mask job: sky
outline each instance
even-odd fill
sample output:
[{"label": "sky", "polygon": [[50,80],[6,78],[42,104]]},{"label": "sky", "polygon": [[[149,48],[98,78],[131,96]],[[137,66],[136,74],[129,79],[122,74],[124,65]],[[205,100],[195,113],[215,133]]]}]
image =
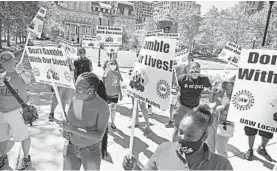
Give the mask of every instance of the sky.
[{"label": "sky", "polygon": [[211,8],[212,8],[213,5],[219,9],[225,9],[233,6],[237,3],[239,2],[237,1],[196,1],[196,3],[201,5],[201,15],[203,15]]}]

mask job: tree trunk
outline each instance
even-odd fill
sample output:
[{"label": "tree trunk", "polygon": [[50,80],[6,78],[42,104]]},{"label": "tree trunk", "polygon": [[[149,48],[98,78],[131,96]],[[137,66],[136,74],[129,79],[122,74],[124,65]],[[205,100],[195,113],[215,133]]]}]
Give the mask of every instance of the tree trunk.
[{"label": "tree trunk", "polygon": [[2,19],[0,15],[0,49],[2,49]]},{"label": "tree trunk", "polygon": [[18,41],[18,31],[16,31],[15,40],[17,45]]},{"label": "tree trunk", "polygon": [[7,46],[10,47],[11,46],[10,43],[10,29],[8,27],[7,36]]},{"label": "tree trunk", "polygon": [[19,31],[19,43],[22,43],[22,31]]}]

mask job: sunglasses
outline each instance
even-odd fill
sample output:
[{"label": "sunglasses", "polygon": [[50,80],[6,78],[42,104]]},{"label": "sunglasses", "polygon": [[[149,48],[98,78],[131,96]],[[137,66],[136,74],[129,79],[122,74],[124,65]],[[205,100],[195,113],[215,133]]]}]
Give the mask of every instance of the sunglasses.
[{"label": "sunglasses", "polygon": [[200,71],[198,70],[194,70],[190,71],[190,73],[200,73]]}]

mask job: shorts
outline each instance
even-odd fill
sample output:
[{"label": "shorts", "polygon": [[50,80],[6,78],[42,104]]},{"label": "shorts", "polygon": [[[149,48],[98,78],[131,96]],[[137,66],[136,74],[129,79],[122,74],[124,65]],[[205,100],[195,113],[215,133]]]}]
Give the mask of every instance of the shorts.
[{"label": "shorts", "polygon": [[25,123],[21,113],[22,113],[22,109],[21,108],[5,113],[1,113],[0,111],[0,142],[2,142],[8,140],[9,140],[11,133],[15,142],[20,142],[24,140],[29,137],[28,131],[28,127]]},{"label": "shorts", "polygon": [[173,118],[175,122],[175,127],[178,128],[179,128],[179,125],[184,116],[188,113],[194,109],[192,108],[190,108],[185,106],[179,103],[181,102],[177,101],[176,104],[176,105],[173,111]]},{"label": "shorts", "polygon": [[116,103],[117,105],[119,98],[116,94],[116,96],[108,96],[107,99],[108,104],[112,103]]},{"label": "shorts", "polygon": [[171,94],[170,101],[170,105],[176,105],[177,101],[177,95],[175,95]]},{"label": "shorts", "polygon": [[[66,101],[71,99],[70,94],[71,89],[63,87],[58,87],[58,91],[60,95],[61,100],[66,100]],[[56,96],[55,92],[54,94],[53,92],[52,101],[53,101],[57,103],[58,103]]]},{"label": "shorts", "polygon": [[244,127],[245,133],[245,135],[249,136],[253,136],[257,135],[258,131],[260,136],[268,139],[272,139],[273,137],[273,133],[260,130],[246,126]]}]

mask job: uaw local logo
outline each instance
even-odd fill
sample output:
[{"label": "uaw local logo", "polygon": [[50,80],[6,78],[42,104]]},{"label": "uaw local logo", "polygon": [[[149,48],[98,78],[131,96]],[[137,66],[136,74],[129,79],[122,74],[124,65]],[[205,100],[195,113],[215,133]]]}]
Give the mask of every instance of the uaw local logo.
[{"label": "uaw local logo", "polygon": [[253,105],[254,103],[254,97],[250,91],[246,90],[241,90],[237,92],[236,92],[233,97],[232,102],[237,109],[241,111],[249,110]]},{"label": "uaw local logo", "polygon": [[164,80],[159,80],[161,81],[158,81],[156,88],[157,94],[158,92],[158,96],[163,99],[165,99],[169,97],[170,93],[170,86],[168,82]]},{"label": "uaw local logo", "polygon": [[40,72],[39,72],[38,68],[34,67],[33,68],[33,74],[38,77],[40,76]]}]

